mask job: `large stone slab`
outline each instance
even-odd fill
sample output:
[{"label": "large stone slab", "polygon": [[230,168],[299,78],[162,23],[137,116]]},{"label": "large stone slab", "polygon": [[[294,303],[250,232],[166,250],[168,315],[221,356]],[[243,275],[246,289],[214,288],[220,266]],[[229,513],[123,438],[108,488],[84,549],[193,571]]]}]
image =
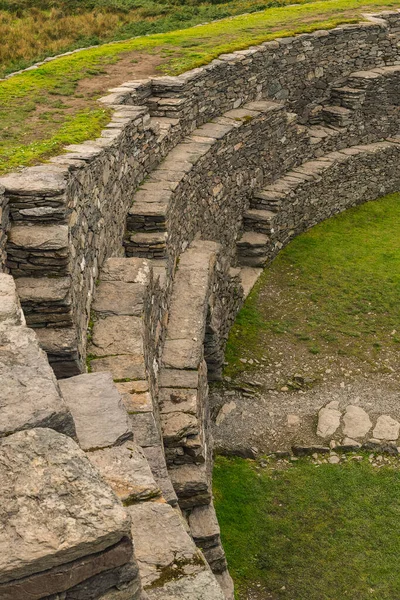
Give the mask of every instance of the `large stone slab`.
[{"label": "large stone slab", "polygon": [[25,321],[17,294],[14,280],[12,276],[4,273],[0,273],[0,322],[9,325],[24,325]]},{"label": "large stone slab", "polygon": [[368,432],[371,428],[372,424],[368,415],[360,406],[348,405],[343,419],[344,423],[343,432],[345,436],[354,439],[365,437]]},{"label": "large stone slab", "polygon": [[90,364],[92,372],[111,372],[114,380],[138,379],[143,380],[146,376],[143,353],[137,355],[124,355],[110,356],[91,360]]},{"label": "large stone slab", "polygon": [[72,436],[76,435],[72,417],[67,407],[61,398],[54,374],[48,363],[45,353],[40,349],[34,331],[25,327],[11,326],[4,324],[0,326],[0,437],[4,436],[19,430],[37,427],[48,427]]},{"label": "large stone slab", "polygon": [[327,438],[332,436],[340,426],[341,412],[335,407],[328,405],[320,410],[318,414],[318,418],[317,435],[324,438]]},{"label": "large stone slab", "polygon": [[175,507],[178,501],[177,497],[168,474],[163,448],[159,445],[143,448],[143,450],[155,479],[162,492],[162,494],[167,503]]},{"label": "large stone slab", "polygon": [[134,505],[127,509],[132,519],[132,535],[134,542],[136,558],[138,562],[142,582],[144,589],[160,580],[169,570],[179,567],[190,573],[204,569],[204,565],[200,559],[198,552],[192,540],[186,531],[181,514],[167,504],[151,502]]},{"label": "large stone slab", "polygon": [[73,416],[79,443],[85,451],[105,448],[120,444],[133,437],[128,421],[127,415],[122,403],[121,397],[114,384],[110,373],[91,373],[76,376],[59,382],[63,397]]},{"label": "large stone slab", "polygon": [[0,584],[41,572],[104,550],[116,544],[125,537],[130,538],[130,519],[109,486],[102,480],[97,471],[72,439],[49,429],[35,429],[17,433],[1,441],[0,448],[0,521],[2,528],[0,539]]},{"label": "large stone slab", "polygon": [[197,507],[190,513],[189,522],[191,533],[197,545],[203,548],[209,547],[215,545],[219,542],[220,534],[220,530],[214,507],[211,503],[210,505]]},{"label": "large stone slab", "polygon": [[169,474],[176,493],[178,497],[180,505],[182,509],[191,508],[202,505],[208,505],[211,500],[211,492],[210,477],[204,464],[200,465],[190,464],[185,464],[170,469]]},{"label": "large stone slab", "polygon": [[161,492],[155,481],[148,463],[144,454],[141,448],[132,442],[126,442],[123,445],[96,451],[88,454],[90,460],[100,472],[103,478],[110,486],[123,503],[127,504],[135,502],[144,501],[159,496]]},{"label": "large stone slab", "polygon": [[38,250],[43,251],[64,249],[68,247],[68,226],[64,225],[36,226],[18,226],[11,227],[9,238],[9,243],[27,250]]},{"label": "large stone slab", "polygon": [[400,423],[396,420],[392,418],[388,415],[382,415],[378,417],[376,425],[373,431],[373,438],[382,440],[393,441],[399,437]]},{"label": "large stone slab", "polygon": [[99,315],[104,316],[116,315],[139,316],[143,313],[143,303],[145,288],[144,284],[132,283],[128,283],[120,281],[101,281],[97,291],[95,300],[92,306],[93,310]]},{"label": "large stone slab", "polygon": [[92,341],[87,352],[97,357],[102,357],[121,354],[139,355],[143,355],[143,341],[142,337],[143,327],[143,323],[141,318],[136,316],[112,316],[96,321],[93,328]]},{"label": "large stone slab", "polygon": [[78,600],[85,600],[89,596],[87,587],[92,587],[91,597],[107,589],[107,580],[118,579],[118,568],[124,565],[131,560],[133,554],[132,541],[128,538],[123,538],[120,542],[105,550],[47,570],[8,583],[0,584],[0,599],[5,600],[41,600],[45,595],[61,593],[68,590],[68,597]]},{"label": "large stone slab", "polygon": [[127,283],[136,283],[144,285],[147,285],[150,277],[150,270],[149,261],[141,258],[124,258],[112,257],[107,260],[102,268],[101,277],[101,281],[119,281]]},{"label": "large stone slab", "polygon": [[226,600],[221,588],[211,571],[206,570],[194,575],[173,579],[165,583],[162,587],[154,588],[147,590],[148,595],[150,600]]}]

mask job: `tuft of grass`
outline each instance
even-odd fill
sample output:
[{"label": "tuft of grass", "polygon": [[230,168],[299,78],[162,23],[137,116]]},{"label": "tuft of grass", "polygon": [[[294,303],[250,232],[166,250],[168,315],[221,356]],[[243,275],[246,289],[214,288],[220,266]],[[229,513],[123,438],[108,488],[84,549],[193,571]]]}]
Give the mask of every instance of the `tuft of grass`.
[{"label": "tuft of grass", "polygon": [[366,456],[361,462],[350,461],[337,465],[323,464],[318,467],[308,459],[302,459],[284,467],[272,462],[267,469],[260,469],[256,463],[237,458],[231,459],[217,457],[214,470],[214,484],[215,504],[230,571],[236,584],[237,600],[244,600],[249,597],[257,599],[324,600],[391,600],[400,597],[400,576],[397,563],[400,550],[400,483],[399,462],[378,469],[370,464]]},{"label": "tuft of grass", "polygon": [[[400,235],[400,194],[396,193],[349,210],[320,224],[293,240],[264,272],[255,288],[248,298],[231,331],[227,347],[227,374],[236,376],[244,367],[239,358],[258,358],[266,346],[273,345],[275,336],[284,337],[289,345],[302,345],[312,354],[336,354],[361,358],[373,364],[380,352],[396,350],[400,316],[400,254],[397,240]],[[276,291],[278,303],[268,297],[268,291],[271,287]]]},{"label": "tuft of grass", "polygon": [[[79,120],[82,109],[89,109],[86,116],[88,132],[96,129],[98,121],[95,104],[95,99],[107,91],[108,79],[100,76],[121,59],[135,60],[147,54],[158,57],[163,73],[175,74],[206,64],[222,53],[238,50],[272,39],[336,26],[342,23],[353,23],[360,20],[364,11],[400,6],[400,0],[320,0],[316,2],[309,0],[301,0],[295,5],[287,5],[288,0],[272,0],[274,6],[261,11],[229,18],[185,29],[169,31],[174,27],[194,22],[186,19],[183,13],[192,9],[188,6],[178,7],[183,12],[179,21],[165,26],[168,33],[159,33],[99,46],[51,61],[35,69],[0,82],[0,124],[1,168],[3,173],[15,168],[15,164],[25,166],[49,157],[49,143],[68,125],[71,129],[80,128],[79,122],[74,127],[74,119]],[[212,5],[213,9],[224,6],[233,8],[229,15],[261,8],[257,0],[236,0],[232,3]],[[59,116],[46,119],[46,126],[38,125],[38,115],[53,102],[61,102]],[[96,93],[83,93],[77,88],[84,79],[97,77],[99,82]],[[31,143],[44,144],[44,152],[26,153],[25,147]],[[40,51],[42,56],[52,51],[52,45],[46,45]],[[54,39],[60,40],[60,34],[53,22]],[[206,16],[200,11],[196,17],[200,23]],[[121,74],[121,81],[133,77],[130,71],[129,76]],[[121,37],[132,35],[132,31],[127,29]],[[26,36],[21,32],[17,37],[23,41]],[[39,36],[34,34],[36,49]],[[66,143],[71,143],[74,139],[66,137]],[[66,47],[71,47],[71,41],[65,41]],[[58,151],[56,143],[53,147],[53,153]],[[128,1],[124,9],[132,8]],[[13,40],[13,48],[17,48],[17,41]],[[3,63],[5,69],[7,62],[6,57]],[[73,29],[81,29],[74,24]]]}]

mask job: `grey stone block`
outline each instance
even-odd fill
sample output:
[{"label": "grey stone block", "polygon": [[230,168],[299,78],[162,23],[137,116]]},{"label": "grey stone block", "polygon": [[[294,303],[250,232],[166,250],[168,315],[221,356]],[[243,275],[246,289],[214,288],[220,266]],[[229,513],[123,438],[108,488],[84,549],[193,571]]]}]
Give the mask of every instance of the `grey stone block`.
[{"label": "grey stone block", "polygon": [[40,348],[34,331],[25,327],[9,327],[3,324],[0,329],[0,437],[4,436],[19,430],[40,427],[52,428],[72,436],[76,435],[72,417],[67,407],[60,396],[57,383],[52,370],[47,361],[46,356]]},{"label": "grey stone block", "polygon": [[75,422],[78,439],[81,448],[87,451],[105,448],[115,445],[119,445],[133,436],[120,395],[114,384],[110,373],[91,373],[76,376],[59,382],[61,391],[65,401],[71,412]]},{"label": "grey stone block", "polygon": [[72,439],[49,429],[36,429],[17,433],[4,439],[0,445],[0,521],[4,530],[0,539],[0,583],[8,582],[38,573],[104,550],[118,543],[125,537],[130,539],[130,522],[127,514],[108,485],[101,480],[97,471]]}]

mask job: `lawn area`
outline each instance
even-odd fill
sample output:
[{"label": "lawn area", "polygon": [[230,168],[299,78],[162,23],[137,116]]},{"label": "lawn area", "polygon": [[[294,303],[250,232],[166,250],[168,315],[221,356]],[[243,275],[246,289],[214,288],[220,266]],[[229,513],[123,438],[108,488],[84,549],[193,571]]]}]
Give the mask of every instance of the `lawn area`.
[{"label": "lawn area", "polygon": [[267,347],[283,341],[288,348],[297,348],[315,356],[332,355],[351,358],[369,363],[372,369],[379,362],[379,369],[384,368],[383,357],[395,368],[400,348],[400,253],[399,249],[400,229],[400,194],[396,193],[347,211],[318,225],[292,241],[263,273],[238,316],[229,336],[226,355],[227,365],[226,375],[235,376],[249,367],[240,360],[259,360]]},{"label": "lawn area", "polygon": [[[96,137],[109,117],[106,111],[100,110],[95,100],[110,88],[110,75],[123,63],[125,68],[119,70],[119,81],[112,80],[114,85],[135,77],[135,69],[149,61],[154,63],[153,73],[158,69],[165,73],[176,74],[207,63],[222,53],[240,49],[278,37],[333,27],[341,23],[357,22],[364,12],[400,6],[400,0],[320,0],[316,2],[302,1],[295,5],[286,5],[286,0],[273,2],[280,5],[260,11],[185,29],[149,35],[110,44],[106,44],[49,62],[41,67],[0,82],[0,174],[22,166],[36,163],[60,151],[63,145]],[[229,6],[230,13],[261,9],[262,5],[252,0],[234,0]],[[52,35],[55,40],[60,39],[61,34],[54,26]],[[53,50],[49,45],[40,50],[41,56]],[[11,67],[6,55],[3,59],[3,69]],[[199,19],[219,17],[224,13],[208,16],[200,15]],[[74,45],[70,39],[58,51]],[[0,34],[3,48],[6,44],[5,36]],[[17,32],[18,11],[13,26]],[[0,7],[7,7],[7,0],[3,0]],[[188,10],[189,6],[178,8]],[[41,36],[36,33],[36,41]],[[92,85],[85,85],[90,80]]]},{"label": "lawn area", "polygon": [[311,459],[301,459],[294,463],[272,460],[265,469],[256,463],[237,458],[231,459],[217,457],[214,472],[215,503],[228,563],[236,585],[238,600],[282,600],[394,600],[400,597],[400,573],[398,567],[398,558],[400,550],[400,486],[399,459],[391,459],[393,464],[378,468],[370,464],[367,457],[356,463],[350,456],[346,463],[339,465],[323,464],[316,466]]}]

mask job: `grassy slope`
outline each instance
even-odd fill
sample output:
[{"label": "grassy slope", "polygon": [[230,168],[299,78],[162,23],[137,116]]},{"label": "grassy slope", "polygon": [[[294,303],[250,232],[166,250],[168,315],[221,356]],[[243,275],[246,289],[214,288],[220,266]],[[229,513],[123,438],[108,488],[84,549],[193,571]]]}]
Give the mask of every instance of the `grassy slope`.
[{"label": "grassy slope", "polygon": [[255,464],[241,459],[229,459],[218,457],[214,471],[214,486],[217,512],[228,562],[238,590],[238,599],[246,600],[248,587],[257,591],[256,599],[321,600],[393,600],[400,597],[400,576],[398,568],[398,557],[400,550],[400,475],[397,469],[385,467],[378,470],[370,465],[367,459],[360,463],[315,466],[306,458],[281,470],[274,470],[273,465],[265,469],[256,469]]},{"label": "grassy slope", "polygon": [[[59,151],[64,143],[82,141],[96,136],[108,117],[96,106],[94,93],[80,99],[79,107],[74,107],[73,101],[79,81],[85,78],[100,75],[104,69],[129,53],[157,53],[164,57],[162,69],[166,73],[176,74],[206,63],[222,53],[247,47],[276,37],[335,26],[340,23],[359,20],[364,9],[377,10],[385,7],[400,6],[400,0],[385,2],[378,0],[320,0],[320,1],[269,9],[257,13],[241,16],[188,29],[153,35],[101,46],[50,62],[36,70],[27,72],[0,83],[0,174],[24,165],[33,164]],[[60,141],[60,131],[64,133]]]},{"label": "grassy slope", "polygon": [[0,0],[0,38],[3,42],[0,46],[0,75],[21,69],[50,55],[55,55],[73,49],[116,40],[121,40],[147,34],[160,33],[188,27],[205,22],[245,13],[249,13],[269,7],[290,4],[292,0],[226,0],[222,2],[211,0],[190,0],[182,3],[175,0],[95,0],[83,1],[63,0],[55,2],[44,0],[29,0],[25,2]]},{"label": "grassy slope", "polygon": [[[244,367],[239,358],[258,358],[277,335],[286,338],[288,345],[297,344],[303,345],[311,352],[357,356],[372,363],[379,354],[400,350],[400,304],[400,257],[398,241],[400,236],[400,194],[394,194],[347,211],[320,224],[291,242],[264,273],[247,300],[231,332],[227,348],[228,374],[235,375]],[[280,292],[277,303],[266,302],[263,298],[264,291],[271,285]]]}]

